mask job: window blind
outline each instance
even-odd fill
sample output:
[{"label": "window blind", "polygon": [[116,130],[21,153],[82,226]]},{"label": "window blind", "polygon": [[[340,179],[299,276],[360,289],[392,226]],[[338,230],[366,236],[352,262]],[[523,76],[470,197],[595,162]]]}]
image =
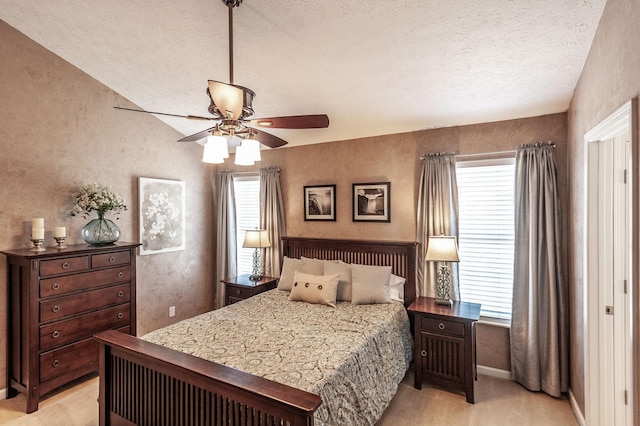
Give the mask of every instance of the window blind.
[{"label": "window blind", "polygon": [[256,229],[260,227],[260,214],[259,201],[260,181],[258,175],[243,175],[234,177],[234,185],[236,209],[237,231],[237,275],[248,274],[252,273],[252,260],[254,249],[242,247],[244,240],[246,230]]},{"label": "window blind", "polygon": [[457,163],[457,178],[459,201],[459,249],[460,255],[459,272],[461,300],[482,304],[481,315],[494,318],[511,319],[513,281],[514,243],[514,187],[515,159],[509,158],[496,160],[462,161]]}]

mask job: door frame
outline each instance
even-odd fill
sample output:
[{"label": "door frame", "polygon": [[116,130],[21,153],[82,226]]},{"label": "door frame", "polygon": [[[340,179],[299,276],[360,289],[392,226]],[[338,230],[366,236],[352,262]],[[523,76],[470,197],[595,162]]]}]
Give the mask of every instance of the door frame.
[{"label": "door frame", "polygon": [[[583,305],[585,322],[583,331],[584,341],[585,405],[585,417],[587,425],[597,425],[602,413],[612,413],[616,406],[604,405],[600,398],[604,384],[600,382],[599,372],[600,356],[599,332],[602,325],[602,318],[600,314],[600,304],[601,289],[597,287],[597,277],[600,272],[598,254],[598,212],[597,185],[599,181],[597,174],[598,166],[598,142],[607,141],[625,132],[629,132],[631,143],[631,151],[627,158],[627,225],[628,233],[631,237],[625,245],[628,279],[625,316],[626,338],[623,347],[618,349],[627,355],[624,365],[629,377],[633,375],[633,337],[635,332],[632,319],[635,315],[633,310],[634,290],[636,286],[638,268],[633,261],[637,256],[637,246],[638,242],[637,229],[636,186],[634,180],[638,173],[630,166],[636,163],[630,160],[635,153],[635,130],[633,125],[637,111],[637,100],[634,98],[623,105],[612,114],[584,135],[584,200],[585,231],[583,237],[583,275],[585,280]],[[633,391],[635,385],[626,385],[628,402],[625,412],[630,425],[633,421],[633,403],[635,396]],[[619,325],[622,320],[616,319]]]}]

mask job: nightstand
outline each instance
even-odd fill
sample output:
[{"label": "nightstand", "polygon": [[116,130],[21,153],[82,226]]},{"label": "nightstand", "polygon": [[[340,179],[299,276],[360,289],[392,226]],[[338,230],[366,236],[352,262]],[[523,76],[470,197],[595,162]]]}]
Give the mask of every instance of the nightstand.
[{"label": "nightstand", "polygon": [[429,383],[439,386],[450,391],[461,391],[465,393],[467,402],[474,403],[475,345],[475,322],[479,320],[481,304],[462,302],[453,302],[451,307],[436,304],[434,298],[418,297],[407,309],[414,315],[414,368],[415,388],[421,389],[424,378]]},{"label": "nightstand", "polygon": [[234,277],[226,278],[221,281],[225,284],[226,292],[225,306],[229,305],[248,298],[260,293],[276,288],[278,278],[270,277],[263,277],[259,280],[249,280],[249,274]]}]

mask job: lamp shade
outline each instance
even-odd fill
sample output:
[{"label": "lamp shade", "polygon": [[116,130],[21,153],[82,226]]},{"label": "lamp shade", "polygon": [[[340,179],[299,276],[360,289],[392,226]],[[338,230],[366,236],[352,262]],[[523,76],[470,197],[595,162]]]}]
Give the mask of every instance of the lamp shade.
[{"label": "lamp shade", "polygon": [[242,142],[240,146],[236,147],[235,156],[235,164],[238,165],[248,166],[256,164],[248,147],[243,144]]},{"label": "lamp shade", "polygon": [[218,135],[214,135],[212,136],[208,136],[204,145],[204,149],[202,161],[207,163],[220,164],[224,162],[224,159],[229,157],[228,150],[227,141],[225,137]]},{"label": "lamp shade", "polygon": [[267,230],[263,229],[257,229],[255,230],[247,230],[245,233],[245,237],[242,248],[259,248],[270,247],[271,245]]},{"label": "lamp shade", "polygon": [[425,261],[459,262],[459,257],[456,239],[456,236],[429,236],[428,245]]},{"label": "lamp shade", "polygon": [[260,147],[260,143],[255,139],[253,135],[249,135],[249,137],[245,139],[241,142],[242,146],[246,146],[249,153],[254,162],[261,161]]}]

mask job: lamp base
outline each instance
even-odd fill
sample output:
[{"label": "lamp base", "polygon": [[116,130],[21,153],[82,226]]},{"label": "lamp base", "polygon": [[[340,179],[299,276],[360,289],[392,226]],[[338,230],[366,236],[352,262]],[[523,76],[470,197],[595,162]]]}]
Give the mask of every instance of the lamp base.
[{"label": "lamp base", "polygon": [[450,299],[440,299],[436,298],[435,303],[437,305],[446,306],[451,308],[453,304],[453,301]]},{"label": "lamp base", "polygon": [[249,279],[253,281],[258,281],[262,279],[264,277],[261,275],[253,275],[253,274],[249,276]]}]

